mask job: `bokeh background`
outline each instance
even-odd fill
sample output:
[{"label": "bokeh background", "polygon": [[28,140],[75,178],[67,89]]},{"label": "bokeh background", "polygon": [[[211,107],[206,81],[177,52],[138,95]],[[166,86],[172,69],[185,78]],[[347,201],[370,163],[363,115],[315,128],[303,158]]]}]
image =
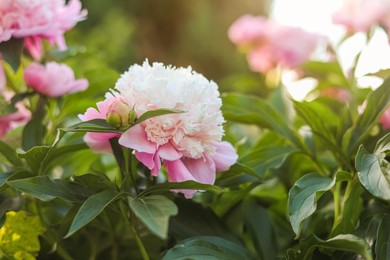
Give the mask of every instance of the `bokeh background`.
[{"label": "bokeh background", "polygon": [[[222,91],[235,90],[235,82],[240,81],[240,91],[252,92],[252,86],[257,85],[261,79],[258,74],[249,72],[245,58],[228,39],[227,34],[228,29],[235,19],[244,14],[249,13],[256,15],[265,15],[270,8],[271,0],[238,0],[234,1],[218,0],[189,0],[185,1],[175,0],[156,1],[152,0],[132,1],[124,0],[104,1],[84,0],[83,5],[88,11],[88,19],[78,24],[75,29],[66,34],[69,45],[82,44],[89,53],[98,54],[110,68],[114,69],[121,73],[134,63],[142,63],[147,57],[150,62],[157,61],[178,66],[192,66],[194,70],[217,82]],[[243,76],[248,84],[241,84]],[[89,68],[94,64],[84,64]],[[94,59],[89,62],[96,62]]]}]

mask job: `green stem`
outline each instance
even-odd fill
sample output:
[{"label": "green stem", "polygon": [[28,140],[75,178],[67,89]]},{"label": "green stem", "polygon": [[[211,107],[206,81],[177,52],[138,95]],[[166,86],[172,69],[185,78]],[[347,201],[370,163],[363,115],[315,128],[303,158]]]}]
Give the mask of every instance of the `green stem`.
[{"label": "green stem", "polygon": [[334,222],[333,227],[335,227],[338,220],[340,216],[340,196],[341,182],[337,182],[335,187],[333,191],[334,203],[335,212],[334,215]]},{"label": "green stem", "polygon": [[132,233],[137,245],[144,260],[148,260],[150,259],[143,243],[140,237],[139,236],[137,231],[132,220],[131,222],[126,213],[126,209],[124,209],[123,204],[120,204],[120,209],[123,216],[127,222],[130,228],[131,233]]}]

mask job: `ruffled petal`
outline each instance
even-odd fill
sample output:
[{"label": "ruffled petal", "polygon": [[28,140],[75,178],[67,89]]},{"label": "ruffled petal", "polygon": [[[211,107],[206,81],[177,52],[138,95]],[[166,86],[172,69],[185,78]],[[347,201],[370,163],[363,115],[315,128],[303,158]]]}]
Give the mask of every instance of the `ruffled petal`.
[{"label": "ruffled petal", "polygon": [[234,148],[230,143],[223,141],[224,142],[220,142],[213,144],[216,148],[216,153],[210,157],[214,162],[216,167],[216,171],[219,172],[228,170],[232,165],[236,163],[238,156]]}]

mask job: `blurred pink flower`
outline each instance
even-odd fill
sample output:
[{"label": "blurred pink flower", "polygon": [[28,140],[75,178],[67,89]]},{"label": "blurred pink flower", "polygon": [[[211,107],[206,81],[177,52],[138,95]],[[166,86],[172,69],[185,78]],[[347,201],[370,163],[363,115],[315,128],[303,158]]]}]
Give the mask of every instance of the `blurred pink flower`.
[{"label": "blurred pink flower", "polygon": [[250,68],[254,71],[265,73],[279,65],[288,68],[293,68],[307,61],[318,45],[321,39],[319,35],[307,32],[299,28],[291,27],[279,24],[274,21],[266,19],[260,16],[256,17],[247,15],[243,15],[230,28],[228,33],[231,41],[239,46],[244,46],[247,52],[247,58]]},{"label": "blurred pink flower", "polygon": [[[128,71],[122,75],[116,84],[115,89],[120,97],[124,99],[130,108],[134,110],[137,117],[148,111],[161,108],[178,109],[185,112],[155,117],[149,119],[125,131],[118,140],[121,145],[135,150],[135,155],[138,160],[151,170],[152,176],[157,176],[163,164],[164,165],[170,182],[180,182],[191,180],[206,184],[213,184],[215,180],[215,172],[227,170],[237,159],[237,155],[233,147],[228,142],[221,142],[223,131],[222,125],[224,121],[220,108],[222,104],[217,85],[189,68],[181,68],[167,67],[160,63],[153,63],[151,67],[148,62],[144,62],[143,66],[137,65],[130,67]],[[197,191],[191,190],[177,190],[189,198]]]},{"label": "blurred pink flower", "polygon": [[228,33],[229,38],[234,44],[239,45],[243,45],[255,43],[257,41],[263,36],[266,29],[266,19],[263,17],[257,17],[250,15],[244,15],[235,21],[229,28]]},{"label": "blurred pink flower", "polygon": [[384,22],[386,18],[390,13],[390,2],[387,0],[344,0],[343,4],[340,9],[335,12],[332,16],[333,23],[337,24],[342,25],[350,32],[367,32],[374,26],[376,26]]},{"label": "blurred pink flower", "polygon": [[24,74],[24,78],[27,85],[32,88],[36,91],[40,93],[49,97],[58,97],[66,94],[83,91],[88,87],[88,81],[84,79],[75,80],[73,70],[65,64],[61,64],[54,62],[48,62],[46,66],[36,63],[32,63],[25,69]]},{"label": "blurred pink flower", "polygon": [[64,0],[34,0],[30,1],[22,0],[2,0],[0,3],[0,42],[9,40],[11,37],[18,38],[26,38],[26,47],[31,53],[36,60],[40,58],[43,50],[41,40],[44,39],[48,40],[50,44],[57,44],[60,50],[66,50],[66,45],[64,38],[64,33],[74,27],[76,23],[84,19],[88,13],[84,10],[81,10],[81,4],[79,0],[70,0],[67,5]]},{"label": "blurred pink flower", "polygon": [[[6,135],[8,131],[9,131],[25,123],[30,120],[31,116],[31,112],[27,109],[25,107],[22,102],[16,102],[15,107],[16,111],[12,113],[4,114],[4,110],[0,117],[0,138]],[[14,93],[6,90],[4,84],[3,88],[0,88],[0,108],[5,108],[2,106],[8,106],[14,94]],[[2,71],[1,62],[0,64],[0,71]]]},{"label": "blurred pink flower", "polygon": [[[84,140],[87,144],[94,152],[99,153],[112,153],[111,146],[109,140],[115,137],[120,137],[120,135],[116,133],[107,133],[89,132],[84,136]],[[92,108],[88,108],[86,112],[78,117],[83,121],[87,121],[95,119],[106,119],[106,116],[109,111],[109,107],[115,100],[115,98],[109,98],[105,100],[96,104],[98,109]]]},{"label": "blurred pink flower", "polygon": [[390,108],[388,108],[382,115],[379,120],[379,122],[383,127],[384,130],[386,130],[390,129]]},{"label": "blurred pink flower", "polygon": [[339,101],[344,103],[349,101],[351,97],[351,95],[350,91],[346,89],[333,87],[328,87],[330,88],[326,88],[321,91],[321,96],[323,96],[338,100]]}]

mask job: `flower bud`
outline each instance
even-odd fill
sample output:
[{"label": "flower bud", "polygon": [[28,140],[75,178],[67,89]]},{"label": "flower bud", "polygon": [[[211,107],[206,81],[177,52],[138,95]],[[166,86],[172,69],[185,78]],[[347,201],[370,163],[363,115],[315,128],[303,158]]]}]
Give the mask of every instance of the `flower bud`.
[{"label": "flower bud", "polygon": [[124,99],[120,97],[117,97],[112,99],[111,103],[108,107],[106,118],[107,123],[111,126],[120,129],[127,129],[128,126],[134,121],[135,115],[133,110],[127,103]]}]

